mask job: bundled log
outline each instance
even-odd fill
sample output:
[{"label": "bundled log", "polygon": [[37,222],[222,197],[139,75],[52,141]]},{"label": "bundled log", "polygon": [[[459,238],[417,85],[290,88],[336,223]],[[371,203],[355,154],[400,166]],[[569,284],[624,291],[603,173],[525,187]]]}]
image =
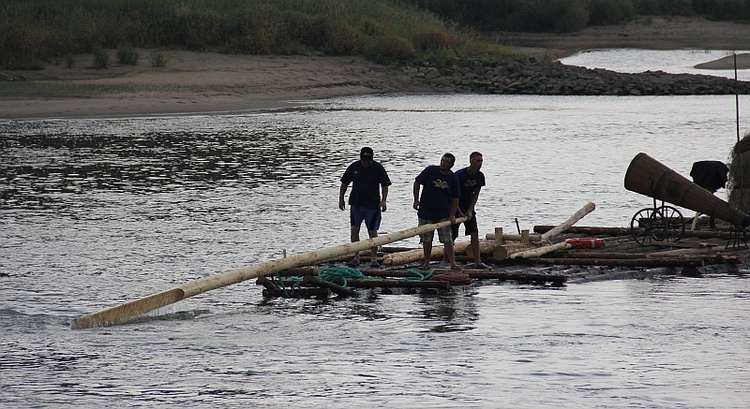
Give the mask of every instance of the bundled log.
[{"label": "bundled log", "polygon": [[376,279],[375,279],[347,279],[347,284],[352,287],[364,288],[383,287],[417,288],[449,289],[450,285],[448,282],[428,280],[423,281],[409,280]]},{"label": "bundled log", "polygon": [[463,270],[468,274],[470,278],[477,279],[496,279],[506,281],[533,282],[545,282],[562,283],[566,281],[568,277],[564,275],[540,274],[524,273],[497,272],[482,270],[471,270],[473,271]]},{"label": "bundled log", "polygon": [[[564,233],[592,235],[623,236],[630,236],[632,231],[630,228],[622,227],[608,227],[586,226],[571,226],[564,231]],[[686,230],[679,235],[683,237],[708,239],[713,238],[727,239],[732,238],[730,231],[722,230]],[[535,233],[543,233],[549,231],[555,227],[548,225],[538,225],[533,228]]]},{"label": "bundled log", "polygon": [[526,261],[531,264],[558,265],[585,265],[608,266],[647,267],[700,267],[704,266],[704,262],[701,258],[679,259],[662,259],[652,258],[630,259],[603,259],[581,258],[527,258]]}]

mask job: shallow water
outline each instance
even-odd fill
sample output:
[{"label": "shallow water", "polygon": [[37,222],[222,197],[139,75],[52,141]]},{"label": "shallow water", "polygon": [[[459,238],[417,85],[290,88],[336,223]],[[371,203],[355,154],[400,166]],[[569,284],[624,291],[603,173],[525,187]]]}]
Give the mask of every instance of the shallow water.
[{"label": "shallow water", "polygon": [[[478,213],[482,234],[500,225],[507,230],[559,223],[590,201],[598,208],[578,224],[624,226],[638,209],[652,205],[650,199],[624,189],[622,176],[635,154],[645,152],[687,177],[693,161],[725,159],[736,139],[735,97],[677,97],[400,96],[396,95],[316,100],[297,110],[239,115],[0,122],[0,324],[5,330],[0,337],[0,399],[11,407],[123,406],[258,407],[745,407],[749,362],[742,350],[747,345],[750,285],[745,274],[697,279],[669,276],[647,280],[576,284],[559,289],[492,283],[441,294],[422,292],[394,296],[365,291],[358,298],[332,301],[261,299],[261,289],[249,281],[190,298],[128,325],[72,331],[71,319],[237,267],[348,241],[348,214],[337,209],[338,178],[363,145],[371,145],[393,180],[381,233],[405,229],[417,224],[411,205],[411,182],[418,172],[449,150],[464,164],[472,150],[483,151],[488,185],[482,192]],[[397,244],[416,246],[415,238]]]}]

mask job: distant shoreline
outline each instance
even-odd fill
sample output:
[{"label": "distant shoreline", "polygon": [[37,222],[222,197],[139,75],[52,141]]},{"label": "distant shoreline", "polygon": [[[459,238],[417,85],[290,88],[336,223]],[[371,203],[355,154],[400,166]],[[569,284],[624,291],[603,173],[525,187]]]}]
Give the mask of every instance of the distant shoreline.
[{"label": "distant shoreline", "polygon": [[[2,74],[28,77],[29,81],[21,86],[16,96],[0,96],[0,119],[78,118],[202,114],[226,114],[297,107],[310,100],[343,96],[379,93],[413,93],[438,92],[396,68],[378,65],[359,57],[292,56],[253,56],[172,50],[162,52],[170,59],[165,67],[153,67],[147,57],[142,57],[137,66],[112,66],[102,70],[93,69],[93,56],[87,55],[77,56],[75,65],[70,68],[52,64],[41,71],[3,71]],[[496,40],[509,45],[516,51],[534,56],[552,56],[558,58],[588,49],[623,48],[678,49],[686,48],[739,50],[740,46],[749,47],[750,25],[710,21],[694,18],[654,19],[636,21],[623,26],[593,27],[577,33],[562,35],[530,33],[496,33]],[[704,69],[734,69],[734,58],[730,56],[695,66]],[[738,69],[750,69],[750,53],[743,51],[737,55]]]}]

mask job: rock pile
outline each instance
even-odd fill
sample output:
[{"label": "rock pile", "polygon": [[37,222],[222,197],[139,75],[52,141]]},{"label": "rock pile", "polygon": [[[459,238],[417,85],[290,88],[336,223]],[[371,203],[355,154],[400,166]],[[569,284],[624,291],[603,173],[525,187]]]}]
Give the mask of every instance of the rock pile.
[{"label": "rock pile", "polygon": [[467,63],[458,62],[450,67],[439,68],[429,63],[418,65],[409,65],[403,67],[407,74],[426,83],[433,88],[444,91],[491,94],[581,95],[701,95],[750,94],[750,82],[706,75],[678,74],[671,74],[660,71],[648,71],[641,73],[620,73],[603,69],[590,69],[582,67],[565,65],[558,62],[546,63],[534,58],[523,60],[514,60],[487,63],[477,60],[472,60]]}]

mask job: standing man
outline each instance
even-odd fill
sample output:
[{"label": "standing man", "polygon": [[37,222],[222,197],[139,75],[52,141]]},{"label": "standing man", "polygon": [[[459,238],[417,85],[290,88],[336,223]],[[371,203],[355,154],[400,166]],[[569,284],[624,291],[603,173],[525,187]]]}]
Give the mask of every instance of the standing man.
[{"label": "standing man", "polygon": [[[459,195],[459,183],[458,179],[451,169],[455,162],[455,156],[450,153],[442,155],[439,166],[433,165],[427,167],[416,177],[413,187],[413,193],[414,199],[413,208],[418,211],[418,217],[419,225],[438,223],[448,220],[455,224]],[[440,242],[444,244],[445,252],[452,269],[459,269],[456,263],[453,248],[453,241],[451,235],[451,226],[446,226],[437,230]],[[420,241],[423,245],[424,257],[423,267],[429,268],[434,230],[420,235]],[[424,186],[421,196],[420,191],[421,186]]]},{"label": "standing man", "polygon": [[[481,261],[479,242],[479,232],[477,224],[475,208],[481,189],[485,184],[485,176],[480,170],[483,163],[483,155],[479,152],[474,151],[470,155],[470,163],[468,167],[460,169],[455,173],[459,181],[460,190],[460,194],[458,206],[461,213],[468,218],[464,223],[465,235],[470,235],[471,239],[470,245],[474,258],[474,268],[485,269],[489,267]],[[452,231],[452,239],[455,240],[458,236],[459,227],[460,223],[451,225]]]},{"label": "standing man", "polygon": [[[386,212],[386,200],[388,193],[388,187],[391,183],[386,171],[380,163],[373,160],[373,150],[369,147],[363,147],[360,152],[360,160],[349,165],[341,179],[341,183],[339,195],[339,209],[345,210],[344,197],[349,184],[353,182],[353,187],[349,198],[351,229],[351,242],[359,241],[360,226],[364,220],[370,238],[376,238],[382,217],[381,211]],[[371,249],[371,267],[380,267],[377,258],[377,246]],[[347,264],[351,267],[357,267],[360,263],[359,251]]]}]

